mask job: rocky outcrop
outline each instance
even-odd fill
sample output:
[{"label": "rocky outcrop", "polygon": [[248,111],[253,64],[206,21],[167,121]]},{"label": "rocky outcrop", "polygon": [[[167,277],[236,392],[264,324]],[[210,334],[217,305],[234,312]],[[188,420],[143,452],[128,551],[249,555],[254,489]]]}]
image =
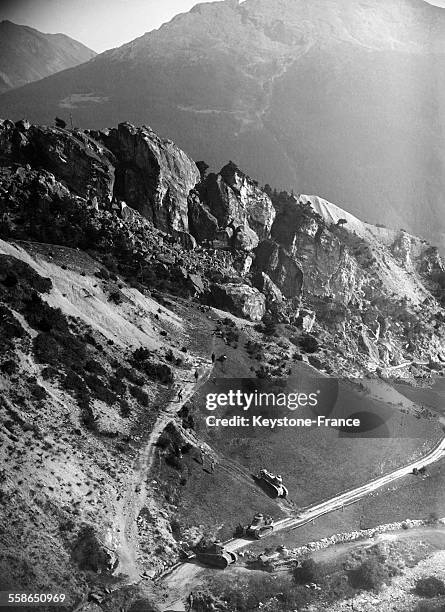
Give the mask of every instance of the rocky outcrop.
[{"label": "rocky outcrop", "polygon": [[300,267],[292,256],[280,245],[273,241],[270,240],[262,242],[256,250],[255,269],[266,273],[278,287],[286,298],[300,298],[302,294],[303,284],[303,273]]},{"label": "rocky outcrop", "polygon": [[120,123],[117,129],[107,130],[96,135],[114,155],[116,159],[116,171],[115,196],[137,210],[158,228],[164,231],[188,231],[188,198],[191,191],[200,179],[200,175],[195,163],[178,147],[172,141],[161,139],[148,127],[137,128],[128,123]]},{"label": "rocky outcrop", "polygon": [[252,281],[255,287],[265,295],[267,302],[268,308],[273,304],[281,304],[283,301],[283,295],[279,288],[273,282],[267,274],[263,272],[258,272],[252,276]]},{"label": "rocky outcrop", "polygon": [[69,131],[57,128],[31,125],[25,121],[19,121],[15,125],[7,121],[0,123],[0,136],[1,152],[0,163],[4,164],[19,161],[51,172],[75,194],[86,198],[91,197],[106,201],[111,200],[114,183],[114,168],[111,154],[85,132],[77,131]]},{"label": "rocky outcrop", "polygon": [[230,162],[220,170],[220,177],[236,196],[240,204],[241,220],[247,220],[249,225],[255,232],[260,240],[268,238],[275,218],[276,213],[274,207],[270,198],[263,190],[259,188],[257,182],[251,179],[239,170],[235,164]]},{"label": "rocky outcrop", "polygon": [[241,172],[231,161],[217,174],[209,174],[204,183],[201,190],[203,199],[206,203],[208,210],[217,221],[220,228],[229,230],[229,242],[233,248],[250,251],[257,247],[260,240],[268,238],[270,233],[275,216],[275,210],[271,201],[267,194],[259,188],[255,182]]},{"label": "rocky outcrop", "polygon": [[229,283],[224,285],[220,284],[214,284],[211,288],[208,301],[212,305],[224,310],[227,310],[238,316],[247,318],[253,321],[260,321],[266,312],[266,299],[264,295],[256,289],[244,284],[235,284]]},{"label": "rocky outcrop", "polygon": [[297,238],[303,235],[312,238],[318,242],[325,228],[325,224],[322,218],[314,212],[309,203],[298,200],[295,196],[284,193],[278,195],[276,204],[277,210],[277,215],[273,224],[271,232],[272,238],[281,244],[292,253],[296,253],[298,249]]},{"label": "rocky outcrop", "polygon": [[188,224],[190,233],[194,236],[197,241],[201,242],[208,241],[216,240],[219,227],[217,218],[210,212],[209,207],[201,201],[198,191],[192,191],[189,196],[188,201]]}]

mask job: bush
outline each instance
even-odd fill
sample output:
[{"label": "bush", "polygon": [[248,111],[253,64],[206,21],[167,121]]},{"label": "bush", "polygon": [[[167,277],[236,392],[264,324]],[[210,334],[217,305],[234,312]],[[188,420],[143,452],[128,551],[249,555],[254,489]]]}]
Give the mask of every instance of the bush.
[{"label": "bush", "polygon": [[114,291],[112,292],[111,292],[108,298],[108,300],[116,305],[120,305],[123,301],[123,296],[120,291]]},{"label": "bush", "polygon": [[93,526],[84,526],[79,533],[75,544],[73,548],[72,556],[74,561],[76,562],[81,570],[87,570],[95,572],[99,572],[104,569],[108,569],[108,555],[103,549],[94,532]]},{"label": "bush", "polygon": [[363,562],[359,568],[355,570],[351,570],[349,574],[349,581],[352,587],[372,591],[379,591],[384,584],[388,582],[391,576],[391,573],[387,567],[380,561],[376,557]]},{"label": "bush", "polygon": [[320,573],[319,568],[313,559],[309,558],[304,560],[300,566],[296,567],[293,574],[295,582],[300,585],[312,582],[316,582],[319,577]]},{"label": "bush", "polygon": [[93,396],[97,399],[109,405],[115,404],[117,398],[115,394],[107,388],[102,379],[94,374],[86,374],[85,377],[85,381],[89,388]]},{"label": "bush", "polygon": [[143,362],[151,358],[151,351],[145,348],[141,347],[140,347],[133,352],[133,359],[137,362]]},{"label": "bush", "polygon": [[430,577],[418,579],[415,586],[415,593],[421,597],[431,598],[445,595],[445,583],[441,580],[431,575]]},{"label": "bush", "polygon": [[0,366],[0,371],[4,374],[11,376],[15,374],[19,371],[19,365],[12,359],[11,359],[4,361]]},{"label": "bush", "polygon": [[305,335],[299,340],[299,344],[302,350],[306,352],[307,353],[314,353],[318,351],[319,349],[319,344],[316,338],[310,335]]}]

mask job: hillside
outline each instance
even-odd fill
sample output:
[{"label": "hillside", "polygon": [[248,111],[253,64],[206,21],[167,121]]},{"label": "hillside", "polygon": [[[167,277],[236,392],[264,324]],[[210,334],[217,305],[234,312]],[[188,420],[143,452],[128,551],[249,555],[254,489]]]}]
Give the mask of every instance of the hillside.
[{"label": "hillside", "polygon": [[96,55],[94,51],[75,40],[63,34],[45,34],[33,28],[16,24],[9,21],[1,21],[0,26],[0,93],[5,91],[23,86],[28,83],[42,79],[56,73],[86,62]]},{"label": "hillside", "polygon": [[[152,582],[204,537],[228,537],[238,522],[247,523],[259,509],[277,519],[295,517],[301,508],[418,460],[435,447],[442,434],[438,411],[425,409],[388,386],[393,379],[426,383],[444,370],[444,266],[437,249],[409,233],[369,225],[317,196],[298,196],[261,186],[230,161],[216,174],[147,127],[126,123],[101,131],[68,130],[5,120],[0,122],[0,368],[0,502],[2,551],[0,589],[63,590],[82,612],[114,612],[121,606],[136,612],[139,597],[155,609],[170,583]],[[215,389],[216,379],[248,378],[255,384],[297,386],[305,379],[338,390],[342,414],[355,414],[359,400],[372,424],[355,434],[335,428],[320,433],[208,431],[203,422],[205,394]],[[264,463],[282,471],[292,490],[288,500],[273,500],[251,477]],[[417,498],[403,510],[424,519],[425,507]],[[335,516],[326,528],[339,533],[345,518]],[[199,464],[200,446],[206,448],[206,465]],[[207,464],[210,456],[218,459],[214,473]],[[333,377],[361,379],[338,384]],[[442,471],[437,473],[438,490],[442,490]]]},{"label": "hillside", "polygon": [[0,97],[0,115],[50,124],[55,116],[73,114],[75,125],[96,130],[125,120],[152,126],[160,135],[171,138],[195,159],[206,159],[215,171],[231,158],[258,180],[301,193],[314,193],[341,206],[370,223],[405,229],[443,248],[445,231],[442,196],[445,176],[440,136],[444,128],[444,102],[441,88],[445,67],[445,11],[419,0],[385,0],[359,1],[247,0],[241,3],[230,0],[201,4],[167,24],[119,48],[104,53],[88,63],[27,87],[23,92],[10,92]]}]

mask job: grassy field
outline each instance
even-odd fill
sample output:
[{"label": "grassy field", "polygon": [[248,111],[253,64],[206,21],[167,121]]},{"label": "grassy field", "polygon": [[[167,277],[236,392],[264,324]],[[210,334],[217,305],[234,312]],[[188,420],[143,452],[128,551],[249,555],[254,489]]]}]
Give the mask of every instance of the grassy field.
[{"label": "grassy field", "polygon": [[[255,512],[262,511],[278,518],[282,513],[273,500],[256,487],[252,475],[263,467],[282,474],[289,491],[289,497],[296,507],[304,507],[331,497],[390,471],[427,452],[441,433],[439,424],[401,412],[397,394],[387,401],[378,401],[368,393],[347,382],[340,385],[336,411],[338,417],[364,412],[376,416],[376,429],[357,435],[343,433],[331,428],[285,428],[277,429],[206,427],[205,419],[210,413],[205,408],[206,395],[220,388],[223,383],[214,382],[221,378],[253,378],[252,367],[257,365],[244,348],[246,339],[256,336],[249,325],[241,333],[236,348],[211,335],[217,317],[211,313],[201,318],[201,334],[210,341],[217,356],[224,354],[228,357],[224,362],[216,362],[212,379],[202,386],[189,403],[195,419],[195,432],[214,450],[217,461],[215,472],[205,471],[197,461],[196,451],[184,456],[181,473],[159,458],[153,474],[162,482],[168,496],[181,509],[178,518],[182,528],[203,525],[205,529],[222,537],[229,537],[238,522],[248,522]],[[435,498],[426,491],[417,495],[417,490],[428,486],[432,478],[409,483],[407,488],[404,480],[394,485],[398,490],[392,497],[383,498],[392,491],[367,499],[364,511],[361,503],[318,520],[316,525],[292,532],[292,538],[301,543],[338,532],[375,525],[409,517],[428,516],[427,501]],[[318,385],[316,371],[303,363],[292,364],[292,374],[287,381],[287,391]],[[231,416],[229,410],[217,409],[217,416]],[[297,416],[307,416],[308,410],[300,409]],[[283,416],[275,413],[268,416]]]},{"label": "grassy field", "polygon": [[[401,414],[394,406],[377,401],[363,393],[352,389],[348,384],[341,385],[336,410],[339,416],[348,416],[360,413],[375,415],[376,429],[357,435],[340,432],[336,429],[324,427],[298,428],[286,427],[272,430],[268,428],[208,428],[204,422],[208,412],[205,408],[205,394],[216,390],[210,381],[193,400],[197,416],[197,433],[221,454],[229,457],[254,474],[263,467],[281,474],[290,492],[290,496],[297,506],[303,507],[332,496],[390,471],[425,453],[432,443],[440,437],[440,428],[437,422],[421,420],[412,415]],[[287,380],[287,389],[293,390],[305,385],[317,389],[318,381],[308,382],[308,374],[295,365],[293,375]],[[274,409],[274,413],[265,415],[280,417],[290,414],[287,410]],[[313,418],[314,414],[308,409],[300,409],[297,416]],[[231,410],[218,410],[218,416],[232,416]]]},{"label": "grassy field", "polygon": [[315,522],[283,534],[278,533],[259,543],[253,543],[250,549],[261,551],[264,547],[266,541],[268,546],[277,546],[284,543],[289,547],[297,547],[312,541],[316,541],[334,534],[375,527],[379,525],[411,519],[427,519],[432,515],[445,517],[445,460],[428,468],[428,476],[424,478],[412,476],[407,476],[394,483],[388,488],[382,489],[352,505],[319,518]]}]

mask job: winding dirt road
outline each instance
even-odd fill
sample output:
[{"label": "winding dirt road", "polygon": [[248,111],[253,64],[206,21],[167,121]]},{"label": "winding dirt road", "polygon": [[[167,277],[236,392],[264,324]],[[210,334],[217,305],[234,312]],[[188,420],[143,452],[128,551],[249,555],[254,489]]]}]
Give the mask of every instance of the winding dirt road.
[{"label": "winding dirt road", "polygon": [[146,479],[151,469],[155,456],[156,444],[165,428],[174,418],[177,413],[193,395],[201,385],[207,381],[212,370],[212,365],[203,358],[197,360],[194,367],[198,369],[200,373],[199,381],[181,380],[177,386],[183,390],[182,400],[172,399],[159,414],[155,425],[143,444],[133,466],[132,474],[127,483],[121,498],[117,502],[114,522],[108,534],[107,543],[112,549],[116,550],[119,560],[117,571],[123,575],[127,575],[127,584],[133,584],[141,580],[141,575],[137,557],[138,538],[137,533],[137,518],[147,499],[147,492]]},{"label": "winding dirt road", "polygon": [[[291,516],[274,523],[274,532],[287,531],[299,528],[317,518],[346,506],[352,504],[365,497],[374,491],[412,473],[415,468],[419,469],[436,462],[445,457],[445,437],[430,453],[424,457],[381,477],[375,479],[363,485],[305,509],[296,516]],[[185,610],[184,604],[185,598],[195,584],[199,583],[199,576],[203,571],[203,567],[195,563],[186,562],[175,566],[160,577],[159,581],[170,590],[171,596],[159,606],[162,612]],[[235,552],[250,544],[253,540],[245,538],[232,538],[225,543],[226,550]]]}]

